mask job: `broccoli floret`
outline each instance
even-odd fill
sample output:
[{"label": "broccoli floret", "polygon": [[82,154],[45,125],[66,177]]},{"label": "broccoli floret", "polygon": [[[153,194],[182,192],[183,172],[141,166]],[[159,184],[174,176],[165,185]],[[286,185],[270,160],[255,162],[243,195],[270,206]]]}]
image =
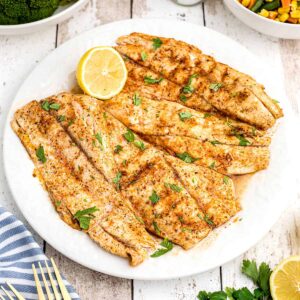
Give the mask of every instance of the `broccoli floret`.
[{"label": "broccoli floret", "polygon": [[0,25],[14,25],[18,24],[18,20],[15,18],[13,18],[9,17],[2,13],[1,6],[0,8]]},{"label": "broccoli floret", "polygon": [[46,7],[57,8],[58,6],[60,1],[58,0],[30,0],[29,2],[29,6],[32,8],[48,8]]},{"label": "broccoli floret", "polygon": [[30,15],[30,11],[28,6],[26,0],[16,0],[18,1],[10,0],[1,0],[1,4],[4,9],[4,14],[12,18],[27,17]]},{"label": "broccoli floret", "polygon": [[33,9],[31,10],[30,21],[27,22],[31,22],[46,18],[52,15],[56,9],[57,8],[49,7],[43,7],[45,8]]},{"label": "broccoli floret", "polygon": [[15,24],[26,23],[35,21],[51,16],[60,4],[60,0],[0,0],[0,25],[10,25]]}]

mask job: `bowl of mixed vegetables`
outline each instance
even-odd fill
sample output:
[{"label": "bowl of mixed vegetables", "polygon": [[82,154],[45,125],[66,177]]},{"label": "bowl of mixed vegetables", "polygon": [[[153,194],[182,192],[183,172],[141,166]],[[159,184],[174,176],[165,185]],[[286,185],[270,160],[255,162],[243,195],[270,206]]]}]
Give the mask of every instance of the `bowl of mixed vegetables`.
[{"label": "bowl of mixed vegetables", "polygon": [[264,34],[270,35],[275,37],[289,39],[300,39],[300,0],[223,0],[231,12],[244,23],[254,29]]},{"label": "bowl of mixed vegetables", "polygon": [[87,0],[0,0],[0,34],[4,35],[15,34],[22,34],[29,33],[43,29],[47,26],[57,24],[71,16],[74,11],[80,8]]}]

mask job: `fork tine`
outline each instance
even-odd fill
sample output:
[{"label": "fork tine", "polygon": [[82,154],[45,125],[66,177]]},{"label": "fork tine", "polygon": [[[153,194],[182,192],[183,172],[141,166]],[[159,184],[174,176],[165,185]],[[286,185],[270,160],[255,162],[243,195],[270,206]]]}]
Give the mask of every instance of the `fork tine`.
[{"label": "fork tine", "polygon": [[54,261],[52,257],[51,259],[51,261],[56,277],[57,281],[59,285],[61,292],[62,295],[64,300],[71,300],[71,298],[64,284],[60,274]]},{"label": "fork tine", "polygon": [[47,261],[45,261],[45,263],[47,270],[48,274],[51,284],[55,297],[56,300],[60,300],[61,298],[58,291],[56,287],[56,285],[54,281],[49,267]]},{"label": "fork tine", "polygon": [[18,300],[25,300],[25,298],[15,289],[13,285],[8,282],[5,283],[9,286],[9,287],[13,293],[14,293]]},{"label": "fork tine", "polygon": [[46,300],[44,296],[44,294],[38,277],[35,266],[33,265],[35,264],[32,264],[32,268],[35,281],[38,295],[39,300]]},{"label": "fork tine", "polygon": [[0,299],[2,300],[6,300],[5,299],[4,297],[0,295]]},{"label": "fork tine", "polygon": [[12,297],[6,290],[2,285],[1,288],[8,297],[10,300],[14,300]]},{"label": "fork tine", "polygon": [[50,291],[47,280],[46,280],[42,267],[40,262],[38,262],[39,268],[41,272],[42,277],[45,287],[48,298],[48,300],[53,300],[53,296],[51,292]]}]

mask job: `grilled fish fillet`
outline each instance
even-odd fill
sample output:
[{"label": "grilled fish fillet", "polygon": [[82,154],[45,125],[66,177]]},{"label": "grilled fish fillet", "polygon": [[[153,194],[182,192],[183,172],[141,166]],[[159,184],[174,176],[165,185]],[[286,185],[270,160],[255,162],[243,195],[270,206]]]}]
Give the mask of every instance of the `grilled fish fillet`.
[{"label": "grilled fish fillet", "polygon": [[145,78],[151,78],[159,80],[162,76],[160,74],[156,73],[145,67],[141,66],[129,59],[125,59],[125,62],[128,73],[128,77],[125,88],[129,91],[135,93],[139,96],[143,97],[143,96],[157,100],[165,100],[179,103],[190,108],[202,111],[211,112],[217,113],[216,109],[202,97],[200,97],[196,94],[192,94],[187,97],[186,96],[182,97],[181,86],[174,83],[166,79],[156,84],[149,84],[145,83]]},{"label": "grilled fish fillet", "polygon": [[148,135],[142,137],[149,142],[166,150],[171,154],[175,156],[182,155],[186,153],[191,157],[195,164],[211,168],[221,173],[229,175],[239,175],[251,173],[267,168],[269,164],[270,156],[270,152],[268,147],[242,146],[237,146],[220,144],[216,141],[204,142],[194,138],[179,136],[168,135],[164,136],[154,136]]},{"label": "grilled fish fillet", "polygon": [[193,164],[187,163],[170,156],[165,156],[167,162],[172,166],[186,189],[197,201],[202,210],[206,212],[205,217],[212,221],[215,226],[221,225],[228,221],[231,217],[235,215],[239,209],[238,203],[235,198],[234,187],[233,181],[228,177],[218,173],[208,168],[198,166]]},{"label": "grilled fish fillet", "polygon": [[[52,200],[64,221],[74,223],[74,216],[78,211],[97,206],[98,211],[94,212],[94,218],[91,219],[89,227],[86,231],[92,239],[107,251],[120,256],[129,258],[132,265],[137,265],[145,259],[149,250],[153,249],[155,243],[117,192],[107,182],[104,178],[91,164],[53,117],[43,110],[37,102],[33,101],[15,113],[12,126],[24,145],[35,165],[38,174],[50,195]],[[41,145],[45,151],[46,162],[42,163],[38,158],[36,152]]]},{"label": "grilled fish fillet", "polygon": [[[129,129],[108,112],[104,116],[101,110],[101,116],[105,119],[105,123],[97,124],[91,123],[91,126],[97,127],[102,132],[109,132],[107,143],[114,158],[116,167],[122,175],[118,184],[124,197],[128,199],[136,213],[143,221],[148,231],[162,237],[167,237],[187,250],[206,236],[211,231],[211,224],[207,224],[206,218],[210,214],[204,209],[199,208],[198,200],[194,197],[184,188],[180,177],[172,166],[166,162],[164,154],[132,132],[131,141],[127,140],[124,136]],[[73,113],[74,107],[80,106],[83,111],[92,106],[89,102],[93,103],[95,100],[86,96],[63,93],[49,100],[60,104],[60,110],[51,112],[57,117],[61,114],[65,115],[67,120]],[[207,185],[203,185],[198,189],[207,195],[208,202],[220,201],[225,203],[235,201],[234,199],[224,199],[224,195],[212,195],[207,189],[212,188]],[[94,157],[93,150],[97,151],[95,146],[91,146],[79,139],[75,140],[87,155]],[[218,177],[222,175],[210,170],[207,172],[198,172],[198,178],[204,176],[204,181],[208,182],[214,174]],[[228,211],[218,210],[216,220],[227,220]],[[89,109],[89,117],[97,123],[99,119],[93,115],[99,113],[100,109]],[[92,161],[98,170],[103,170],[102,164],[106,158]],[[76,119],[70,126],[66,119],[62,124],[68,132],[76,123]],[[150,197],[155,190],[160,200],[156,203],[152,203]],[[89,130],[89,128],[78,127],[78,131],[83,130]],[[107,106],[102,102],[96,102],[101,106]],[[233,210],[226,204],[227,208],[234,214]],[[190,174],[185,174],[191,182]],[[202,167],[194,166],[195,170]],[[232,195],[235,193],[232,185]],[[215,185],[215,190],[219,189]]]},{"label": "grilled fish fillet", "polygon": [[[181,86],[183,96],[187,97],[187,103],[190,96],[196,94],[202,103],[202,97],[211,105],[225,114],[249,123],[262,129],[267,129],[273,126],[276,119],[283,115],[280,107],[265,92],[263,86],[257,83],[254,79],[247,75],[239,72],[228,66],[215,61],[212,57],[204,54],[196,47],[183,42],[168,38],[157,37],[139,33],[132,33],[132,34],[118,38],[116,49],[122,54],[157,73],[162,77],[166,78]],[[161,41],[161,45],[155,47],[155,40]],[[147,58],[143,59],[140,53],[146,53]]]},{"label": "grilled fish fillet", "polygon": [[143,135],[173,135],[190,137],[205,141],[213,141],[218,140],[220,143],[230,145],[239,145],[245,137],[247,141],[247,144],[263,146],[267,145],[271,142],[269,137],[261,136],[265,133],[255,129],[250,125],[210,114],[208,115],[185,107],[177,103],[166,101],[157,101],[144,97],[142,99],[140,105],[134,105],[133,100],[134,95],[129,92],[122,92],[117,96],[103,104],[106,110],[132,130]]}]

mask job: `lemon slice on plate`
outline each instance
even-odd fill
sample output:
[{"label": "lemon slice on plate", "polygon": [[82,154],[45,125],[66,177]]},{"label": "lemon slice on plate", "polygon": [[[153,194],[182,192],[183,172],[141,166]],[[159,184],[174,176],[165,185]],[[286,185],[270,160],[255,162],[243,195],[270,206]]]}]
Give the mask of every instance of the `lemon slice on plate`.
[{"label": "lemon slice on plate", "polygon": [[270,279],[270,283],[271,293],[274,300],[300,300],[300,256],[291,256],[280,263],[275,269],[271,275]]},{"label": "lemon slice on plate", "polygon": [[100,46],[88,50],[82,57],[79,62],[77,69],[77,80],[79,85],[84,92],[89,95],[96,98],[105,100],[111,98],[119,93],[123,88],[127,79],[127,70],[124,61],[118,52],[111,47],[104,46]]}]

